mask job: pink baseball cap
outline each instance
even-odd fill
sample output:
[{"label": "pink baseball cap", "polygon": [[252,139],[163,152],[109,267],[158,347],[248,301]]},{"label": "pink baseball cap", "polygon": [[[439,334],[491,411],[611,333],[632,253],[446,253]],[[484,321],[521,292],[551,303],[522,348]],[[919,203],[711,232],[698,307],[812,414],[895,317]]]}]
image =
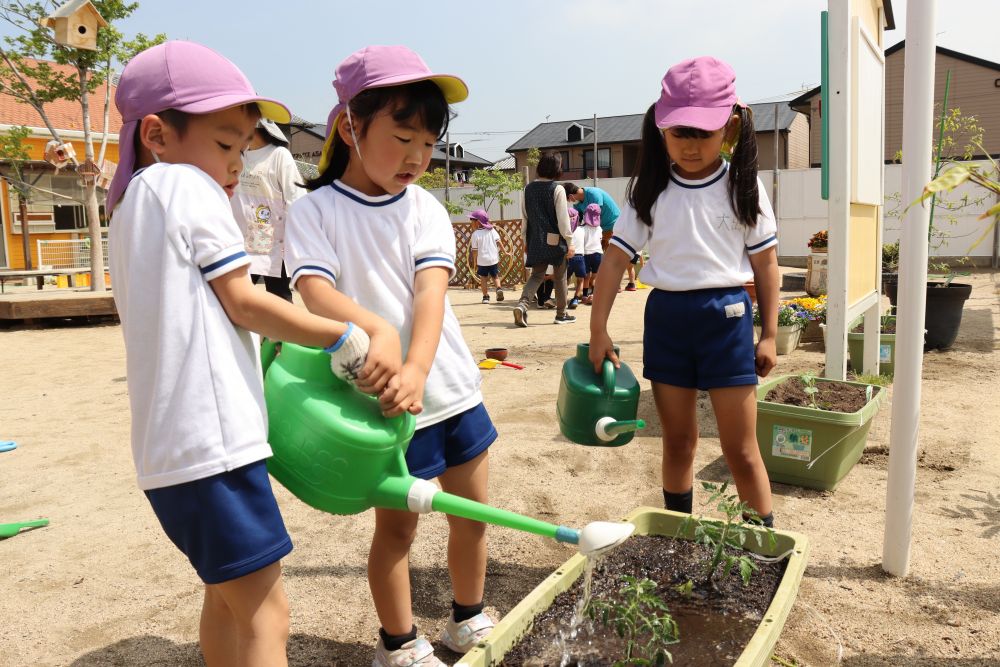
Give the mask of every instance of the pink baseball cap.
[{"label": "pink baseball cap", "polygon": [[596,203],[591,203],[586,207],[584,215],[584,223],[592,226],[596,226],[600,225],[601,219],[601,207]]},{"label": "pink baseball cap", "polygon": [[577,210],[573,207],[569,206],[567,210],[568,215],[570,220],[571,230],[575,231],[579,223],[579,214]]},{"label": "pink baseball cap", "polygon": [[735,72],[728,64],[715,58],[704,56],[684,61],[670,68],[662,80],[662,92],[654,107],[655,124],[662,129],[673,127],[690,127],[713,132],[725,126],[732,113],[733,106],[739,103],[735,88]]},{"label": "pink baseball cap", "polygon": [[187,41],[169,41],[142,51],[130,60],[123,70],[114,100],[124,122],[119,135],[119,164],[108,191],[106,209],[111,211],[124,192],[135,170],[135,138],[142,117],[171,109],[192,114],[205,114],[252,102],[257,104],[263,118],[284,123],[290,121],[290,112],[282,103],[258,96],[246,76],[229,60],[207,47]]},{"label": "pink baseball cap", "polygon": [[318,166],[319,171],[323,172],[328,166],[337,124],[348,103],[360,92],[372,88],[395,86],[426,80],[433,81],[441,90],[448,104],[460,102],[468,97],[468,87],[458,76],[433,73],[420,56],[405,46],[394,46],[372,45],[355,52],[339,64],[336,70],[333,85],[338,95],[338,103],[331,111],[327,120],[327,134]]},{"label": "pink baseball cap", "polygon": [[472,211],[469,215],[470,220],[475,220],[479,222],[484,229],[492,229],[493,226],[490,221],[487,212],[482,208]]}]

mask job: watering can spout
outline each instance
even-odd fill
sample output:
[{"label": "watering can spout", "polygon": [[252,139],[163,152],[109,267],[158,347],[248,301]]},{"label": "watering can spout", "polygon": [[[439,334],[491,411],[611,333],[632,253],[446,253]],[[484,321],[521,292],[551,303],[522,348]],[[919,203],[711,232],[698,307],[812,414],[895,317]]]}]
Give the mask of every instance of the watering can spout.
[{"label": "watering can spout", "polygon": [[616,420],[611,417],[602,417],[597,422],[595,426],[595,433],[598,438],[605,442],[609,442],[615,439],[619,434],[635,431],[646,427],[643,419],[623,420]]}]

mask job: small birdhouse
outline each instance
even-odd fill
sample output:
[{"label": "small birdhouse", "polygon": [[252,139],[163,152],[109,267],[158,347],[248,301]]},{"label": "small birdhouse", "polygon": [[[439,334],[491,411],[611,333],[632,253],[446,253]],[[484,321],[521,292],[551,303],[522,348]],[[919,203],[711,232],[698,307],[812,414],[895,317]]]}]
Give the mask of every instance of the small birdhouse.
[{"label": "small birdhouse", "polygon": [[53,28],[55,41],[59,44],[66,47],[91,50],[97,50],[98,29],[109,25],[89,0],[71,0],[61,6],[51,15],[40,21],[43,27]]}]

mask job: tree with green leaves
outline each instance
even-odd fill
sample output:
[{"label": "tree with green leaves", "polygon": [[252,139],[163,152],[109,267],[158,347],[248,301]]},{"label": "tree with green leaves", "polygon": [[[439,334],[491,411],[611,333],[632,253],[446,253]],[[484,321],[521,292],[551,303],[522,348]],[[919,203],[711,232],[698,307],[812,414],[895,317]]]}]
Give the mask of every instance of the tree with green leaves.
[{"label": "tree with green leaves", "polygon": [[523,182],[520,175],[497,170],[491,170],[475,169],[470,175],[469,184],[473,186],[475,192],[462,195],[462,200],[465,207],[470,210],[480,207],[488,210],[495,201],[500,207],[500,216],[503,220],[503,207],[512,203],[512,199],[508,195],[512,192],[523,188]]},{"label": "tree with green leaves", "polygon": [[32,261],[30,251],[29,226],[27,218],[27,203],[30,198],[31,187],[24,178],[24,165],[30,161],[30,151],[23,141],[31,134],[31,130],[24,126],[12,127],[6,134],[0,135],[0,158],[10,170],[3,177],[18,194],[19,212],[21,223],[23,250],[25,265],[25,269],[32,270]]},{"label": "tree with green leaves", "polygon": [[[0,94],[8,95],[34,108],[54,140],[61,144],[65,142],[47,114],[47,105],[57,100],[67,100],[81,103],[86,163],[96,164],[91,123],[90,95],[103,85],[109,93],[113,65],[126,63],[136,53],[165,40],[162,34],[150,38],[140,33],[128,41],[113,23],[128,17],[137,9],[139,3],[120,0],[91,0],[94,6],[109,25],[98,30],[96,50],[79,49],[58,44],[50,30],[40,23],[60,6],[53,1],[31,2],[20,0],[0,0],[0,18],[18,30],[18,34],[4,38],[0,51]],[[105,289],[103,257],[96,178],[84,178],[85,196],[84,203],[89,232],[92,276],[91,289],[98,292]],[[103,162],[108,133],[107,129],[110,112],[110,95],[106,93],[100,155]]]}]

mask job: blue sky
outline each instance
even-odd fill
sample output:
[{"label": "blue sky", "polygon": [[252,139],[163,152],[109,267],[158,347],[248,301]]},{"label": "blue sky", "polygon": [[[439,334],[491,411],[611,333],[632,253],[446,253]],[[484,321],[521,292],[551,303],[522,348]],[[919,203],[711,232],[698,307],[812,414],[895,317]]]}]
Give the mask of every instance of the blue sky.
[{"label": "blue sky", "polygon": [[[260,93],[282,100],[299,116],[322,123],[337,98],[330,84],[336,65],[351,52],[370,44],[405,44],[420,53],[434,71],[459,75],[470,85],[470,99],[457,105],[451,139],[462,142],[469,151],[490,159],[503,158],[505,148],[541,121],[640,113],[659,95],[659,81],[670,64],[699,55],[713,55],[731,63],[737,72],[737,93],[750,102],[819,83],[819,13],[827,7],[826,0],[689,1],[661,0],[543,0],[389,2],[218,0],[141,0],[138,10],[119,27],[127,34],[164,32],[171,38],[195,40],[217,50],[241,66]],[[1000,21],[1000,3],[995,0],[944,0],[938,6],[939,45],[1000,63],[1000,43],[995,34]],[[906,2],[893,1],[897,30],[888,33],[888,46],[904,38]]]}]

